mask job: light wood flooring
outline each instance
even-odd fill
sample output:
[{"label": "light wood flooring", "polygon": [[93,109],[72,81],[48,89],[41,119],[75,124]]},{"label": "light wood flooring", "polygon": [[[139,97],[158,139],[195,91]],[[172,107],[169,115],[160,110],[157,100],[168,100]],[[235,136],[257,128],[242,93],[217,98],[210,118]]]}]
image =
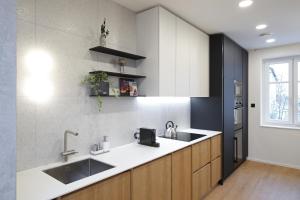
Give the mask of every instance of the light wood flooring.
[{"label": "light wood flooring", "polygon": [[225,181],[223,186],[217,186],[204,200],[300,200],[300,170],[277,166],[266,164],[250,161],[246,161]]}]

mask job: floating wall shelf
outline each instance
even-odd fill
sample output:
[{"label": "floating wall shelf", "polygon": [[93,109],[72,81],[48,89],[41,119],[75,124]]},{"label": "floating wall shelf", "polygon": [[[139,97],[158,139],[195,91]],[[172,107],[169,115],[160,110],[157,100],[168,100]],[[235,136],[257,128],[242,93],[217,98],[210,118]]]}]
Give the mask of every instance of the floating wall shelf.
[{"label": "floating wall shelf", "polygon": [[137,60],[145,59],[147,57],[142,56],[129,53],[113,49],[105,47],[100,46],[96,46],[98,47],[91,48],[88,50],[98,52],[111,55],[117,56],[130,59]]},{"label": "floating wall shelf", "polygon": [[113,76],[123,78],[128,78],[137,79],[146,78],[146,76],[138,75],[131,74],[119,73],[115,72],[101,71],[92,71],[94,72],[90,72],[90,74],[95,74],[103,72],[107,74],[109,76]]},{"label": "floating wall shelf", "polygon": [[[117,95],[119,96],[109,95],[110,96],[101,95],[101,97],[108,97],[123,98],[123,97],[127,98],[125,97],[129,98],[127,97],[131,98],[142,97],[146,97],[146,95],[132,96],[121,96]],[[91,97],[95,97],[98,95],[91,95],[93,94],[89,95]]]}]

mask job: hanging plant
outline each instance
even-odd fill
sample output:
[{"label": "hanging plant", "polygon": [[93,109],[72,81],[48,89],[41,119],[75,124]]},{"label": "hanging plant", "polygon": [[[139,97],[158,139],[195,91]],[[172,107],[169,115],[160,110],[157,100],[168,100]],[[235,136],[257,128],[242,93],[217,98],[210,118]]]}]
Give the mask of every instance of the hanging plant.
[{"label": "hanging plant", "polygon": [[[103,88],[109,88],[108,76],[107,73],[103,72],[98,72],[100,73],[91,74],[87,74],[89,75],[85,76],[81,83],[88,86],[90,90],[90,94],[94,96],[96,96],[97,100],[98,108],[99,108],[99,112],[101,111],[103,103],[102,96],[104,96],[103,93]],[[106,92],[108,92],[107,89]]]}]

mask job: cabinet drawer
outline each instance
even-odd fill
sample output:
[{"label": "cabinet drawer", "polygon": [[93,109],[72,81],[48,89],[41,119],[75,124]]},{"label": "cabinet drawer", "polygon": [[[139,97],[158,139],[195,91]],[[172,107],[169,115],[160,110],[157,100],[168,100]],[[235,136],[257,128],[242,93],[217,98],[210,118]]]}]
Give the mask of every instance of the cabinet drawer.
[{"label": "cabinet drawer", "polygon": [[193,172],[197,171],[211,161],[211,143],[210,139],[203,141],[192,146],[192,168]]},{"label": "cabinet drawer", "polygon": [[218,135],[216,136],[211,138],[211,160],[213,160],[218,157],[221,156],[222,152],[221,150],[222,146],[222,135]]},{"label": "cabinet drawer", "polygon": [[212,187],[216,186],[221,179],[221,168],[222,164],[221,161],[222,161],[221,157],[219,157],[217,158],[211,162],[211,183]]},{"label": "cabinet drawer", "polygon": [[205,195],[209,193],[211,189],[211,166],[212,165],[208,164],[202,168],[194,173],[193,172],[192,183],[192,200],[198,200],[202,199]]}]

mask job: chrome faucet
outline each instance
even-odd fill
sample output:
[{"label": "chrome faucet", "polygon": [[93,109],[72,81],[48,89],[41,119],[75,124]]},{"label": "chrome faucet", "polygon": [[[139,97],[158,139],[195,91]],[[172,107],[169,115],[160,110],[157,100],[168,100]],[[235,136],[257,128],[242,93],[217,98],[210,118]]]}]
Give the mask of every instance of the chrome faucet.
[{"label": "chrome faucet", "polygon": [[68,160],[68,156],[69,156],[77,153],[79,153],[74,150],[67,150],[67,138],[68,134],[75,135],[73,136],[78,136],[79,134],[80,133],[71,132],[73,131],[66,130],[64,133],[64,152],[61,153],[62,157],[63,157],[65,162],[69,161]]}]

